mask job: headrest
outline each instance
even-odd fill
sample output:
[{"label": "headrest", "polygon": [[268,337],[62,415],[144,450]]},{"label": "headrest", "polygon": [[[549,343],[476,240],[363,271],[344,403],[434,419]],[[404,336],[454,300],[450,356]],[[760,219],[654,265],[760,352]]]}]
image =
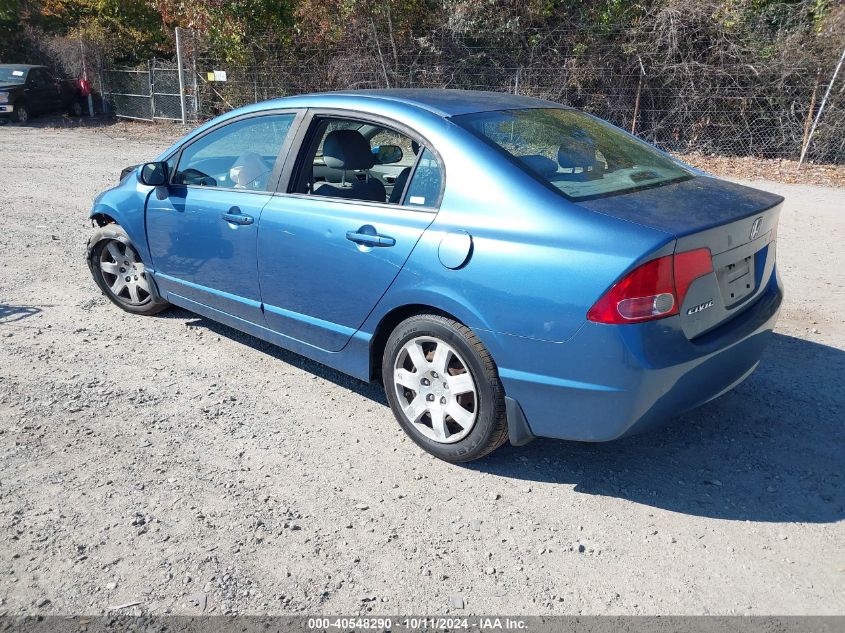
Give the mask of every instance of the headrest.
[{"label": "headrest", "polygon": [[549,177],[557,173],[557,165],[554,160],[542,155],[536,154],[534,155],[529,155],[517,156],[518,160],[530,169],[543,177]]},{"label": "headrest", "polygon": [[596,149],[591,139],[587,138],[573,140],[561,145],[558,152],[558,162],[561,167],[566,168],[585,167],[594,165],[596,162]]},{"label": "headrest", "polygon": [[237,188],[243,188],[252,184],[266,174],[270,172],[272,168],[267,163],[261,156],[254,152],[246,152],[239,157],[230,169],[230,177]]},{"label": "headrest", "polygon": [[337,169],[350,170],[364,170],[372,168],[374,164],[374,156],[371,151],[370,144],[358,130],[342,129],[332,131],[326,136],[323,146],[323,158],[326,166]]}]

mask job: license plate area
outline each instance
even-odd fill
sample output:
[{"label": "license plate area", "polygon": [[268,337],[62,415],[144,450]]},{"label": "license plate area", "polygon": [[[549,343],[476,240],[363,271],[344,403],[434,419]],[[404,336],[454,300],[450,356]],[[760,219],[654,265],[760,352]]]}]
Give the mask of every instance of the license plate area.
[{"label": "license plate area", "polygon": [[722,267],[716,273],[724,305],[728,309],[738,304],[756,290],[755,263],[755,256],[752,254],[738,261]]}]

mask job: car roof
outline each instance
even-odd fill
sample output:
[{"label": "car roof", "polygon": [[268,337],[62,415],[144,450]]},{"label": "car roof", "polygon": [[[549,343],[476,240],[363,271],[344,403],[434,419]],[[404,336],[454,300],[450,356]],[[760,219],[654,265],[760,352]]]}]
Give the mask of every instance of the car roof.
[{"label": "car roof", "polygon": [[44,65],[26,64],[18,64],[4,63],[0,63],[0,68],[8,68],[27,69],[40,68],[44,68]]},{"label": "car roof", "polygon": [[334,109],[358,111],[365,113],[372,111],[398,115],[401,108],[405,110],[404,116],[425,113],[432,117],[443,119],[465,114],[507,109],[530,108],[572,108],[547,100],[504,93],[450,89],[363,89],[356,90],[298,94],[247,105],[230,111],[197,127],[160,155],[161,159],[171,154],[177,146],[182,146],[210,128],[240,116],[276,109],[295,108]]},{"label": "car roof", "polygon": [[449,117],[465,114],[497,110],[520,108],[560,108],[565,106],[551,101],[507,93],[451,89],[363,89],[358,90],[317,93],[285,98],[279,101],[294,99],[298,101],[310,98],[339,97],[347,101],[362,100],[360,105],[365,106],[367,101],[375,100],[400,103],[426,110],[442,117]]}]

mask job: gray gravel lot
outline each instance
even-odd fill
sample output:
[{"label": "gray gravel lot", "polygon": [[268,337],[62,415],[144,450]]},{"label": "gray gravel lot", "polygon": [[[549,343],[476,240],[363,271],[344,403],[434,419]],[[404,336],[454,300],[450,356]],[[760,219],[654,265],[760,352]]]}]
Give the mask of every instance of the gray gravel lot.
[{"label": "gray gravel lot", "polygon": [[127,613],[357,613],[666,614],[845,614],[845,291],[845,189],[754,182],[787,197],[779,234],[779,265],[788,293],[776,335],[760,369],[738,389],[659,432],[600,446],[540,440],[520,449],[507,447],[468,467],[445,464],[424,454],[400,432],[378,386],[369,386],[179,309],[152,318],[132,317],[109,304],[97,290],[83,261],[90,203],[95,193],[114,184],[122,167],[150,158],[167,144],[160,131],[122,126],[85,129],[0,127],[4,156],[0,172],[4,219],[0,249],[0,613],[101,613],[128,602]]}]

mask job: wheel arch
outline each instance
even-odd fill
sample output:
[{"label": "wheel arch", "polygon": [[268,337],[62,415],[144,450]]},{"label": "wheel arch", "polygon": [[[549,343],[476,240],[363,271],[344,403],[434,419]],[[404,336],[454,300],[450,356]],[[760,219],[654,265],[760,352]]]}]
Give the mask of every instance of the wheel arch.
[{"label": "wheel arch", "polygon": [[101,227],[105,226],[109,224],[118,224],[117,220],[113,216],[106,212],[100,211],[94,211],[90,216],[91,221],[97,226]]},{"label": "wheel arch", "polygon": [[362,332],[374,332],[370,339],[369,374],[373,380],[379,377],[381,365],[381,358],[387,338],[398,323],[411,316],[428,313],[440,315],[454,320],[471,329],[483,342],[495,361],[501,357],[502,352],[497,331],[489,322],[484,312],[464,295],[454,288],[442,283],[435,283],[430,287],[420,287],[412,277],[410,282],[403,280],[404,270],[362,327]]},{"label": "wheel arch", "polygon": [[137,188],[135,184],[124,179],[119,185],[98,195],[93,204],[88,216],[94,226],[100,228],[114,224],[118,225],[123,228],[145,264],[148,268],[153,269],[153,263],[146,234],[145,217],[145,211],[146,201],[152,190],[148,191]]},{"label": "wheel arch", "polygon": [[381,380],[381,361],[388,338],[398,324],[410,317],[423,314],[434,314],[452,319],[465,325],[462,320],[453,314],[434,306],[420,303],[396,306],[382,316],[376,327],[370,343],[370,380]]}]

